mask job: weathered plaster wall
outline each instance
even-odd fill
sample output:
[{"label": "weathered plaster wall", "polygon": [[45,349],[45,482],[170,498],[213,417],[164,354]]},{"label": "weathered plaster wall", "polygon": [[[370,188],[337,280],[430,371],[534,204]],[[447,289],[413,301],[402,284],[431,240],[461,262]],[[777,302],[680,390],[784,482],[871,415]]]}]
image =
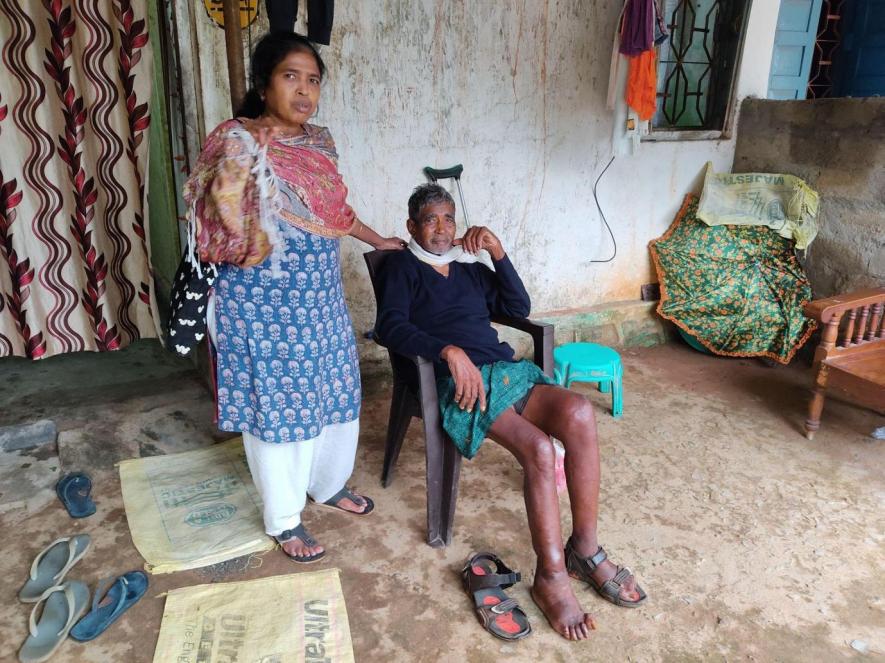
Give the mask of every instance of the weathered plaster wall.
[{"label": "weathered plaster wall", "polygon": [[804,101],[780,101],[748,100],[744,102],[739,125],[734,168],[735,172],[784,172],[802,177],[821,194],[820,232],[808,251],[807,268],[816,296],[827,296],[860,288],[885,285],[885,99],[864,99],[827,99]]},{"label": "weathered plaster wall", "polygon": [[[734,139],[643,143],[637,155],[618,157],[599,186],[599,198],[619,245],[616,260],[601,265],[589,262],[610,257],[611,243],[592,198],[593,182],[611,157],[614,114],[605,108],[612,37],[621,0],[497,0],[469,3],[446,0],[387,0],[376,2],[338,3],[332,45],[322,50],[329,69],[317,121],[330,127],[341,151],[341,168],[351,190],[351,203],[365,221],[384,234],[405,234],[406,201],[413,186],[423,181],[422,166],[465,164],[464,191],[472,223],[490,225],[502,238],[533,297],[535,312],[547,314],[619,300],[638,300],[640,284],[656,281],[647,250],[648,241],[662,234],[672,220],[685,193],[700,186],[703,165],[710,159],[719,171],[732,167]],[[200,7],[190,36],[200,57],[197,87],[207,129],[229,115],[222,31],[211,25]],[[765,95],[778,2],[753,2],[738,89],[739,96]],[[358,333],[371,327],[375,309],[361,256],[366,246],[345,239],[343,264],[352,314]]]}]

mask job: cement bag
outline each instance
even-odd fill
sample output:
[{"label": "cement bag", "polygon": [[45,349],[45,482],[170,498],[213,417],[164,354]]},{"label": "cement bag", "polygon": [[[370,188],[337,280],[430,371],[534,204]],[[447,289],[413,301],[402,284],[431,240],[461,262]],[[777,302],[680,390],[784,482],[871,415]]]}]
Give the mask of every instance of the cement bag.
[{"label": "cement bag", "polygon": [[324,571],[275,576],[251,581],[208,584],[173,590],[168,593],[158,641],[153,659],[154,663],[218,663],[236,661],[247,663],[352,663],[354,659],[346,609],[337,568]]},{"label": "cement bag", "polygon": [[803,250],[812,242],[818,231],[816,218],[818,213],[819,195],[802,180],[795,176],[782,174],[748,173],[744,174],[714,173],[712,163],[707,162],[703,191],[700,198],[697,216],[708,225],[764,225],[773,229],[781,236],[795,241],[795,248]]},{"label": "cement bag", "polygon": [[119,467],[123,500],[133,542],[146,562],[145,569],[153,573],[165,573],[205,566],[248,554],[272,549],[276,545],[264,532],[261,501],[251,479],[240,437],[214,446],[189,452],[123,461]]}]

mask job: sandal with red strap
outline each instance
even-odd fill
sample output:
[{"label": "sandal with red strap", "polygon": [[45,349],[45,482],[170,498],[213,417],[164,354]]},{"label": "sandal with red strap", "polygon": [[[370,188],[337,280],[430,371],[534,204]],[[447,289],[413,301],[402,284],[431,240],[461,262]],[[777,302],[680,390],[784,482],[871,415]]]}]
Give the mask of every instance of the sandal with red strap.
[{"label": "sandal with red strap", "polygon": [[504,593],[501,588],[508,588],[521,579],[520,573],[514,572],[504,564],[502,560],[492,553],[482,552],[471,555],[462,571],[462,578],[465,590],[473,598],[476,615],[483,628],[496,637],[509,641],[522,639],[531,633],[531,627],[526,614],[519,606],[517,601]]}]

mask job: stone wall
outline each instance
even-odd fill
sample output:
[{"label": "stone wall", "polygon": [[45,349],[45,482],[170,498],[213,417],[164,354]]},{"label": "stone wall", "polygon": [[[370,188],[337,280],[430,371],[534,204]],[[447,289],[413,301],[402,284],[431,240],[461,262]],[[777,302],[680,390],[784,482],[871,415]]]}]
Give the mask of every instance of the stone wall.
[{"label": "stone wall", "polygon": [[885,98],[854,99],[844,98],[795,101],[744,100],[741,110],[733,172],[777,172],[793,174],[803,178],[821,195],[820,233],[807,252],[807,270],[817,298],[885,283]]}]

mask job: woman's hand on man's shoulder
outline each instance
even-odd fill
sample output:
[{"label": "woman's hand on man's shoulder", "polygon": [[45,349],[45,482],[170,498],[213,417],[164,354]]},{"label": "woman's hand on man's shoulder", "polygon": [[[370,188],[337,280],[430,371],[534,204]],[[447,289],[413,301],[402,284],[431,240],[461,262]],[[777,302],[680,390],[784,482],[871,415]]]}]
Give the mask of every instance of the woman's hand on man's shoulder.
[{"label": "woman's hand on man's shoulder", "polygon": [[407,243],[402,238],[396,237],[382,238],[374,248],[377,250],[401,250],[407,247]]}]

